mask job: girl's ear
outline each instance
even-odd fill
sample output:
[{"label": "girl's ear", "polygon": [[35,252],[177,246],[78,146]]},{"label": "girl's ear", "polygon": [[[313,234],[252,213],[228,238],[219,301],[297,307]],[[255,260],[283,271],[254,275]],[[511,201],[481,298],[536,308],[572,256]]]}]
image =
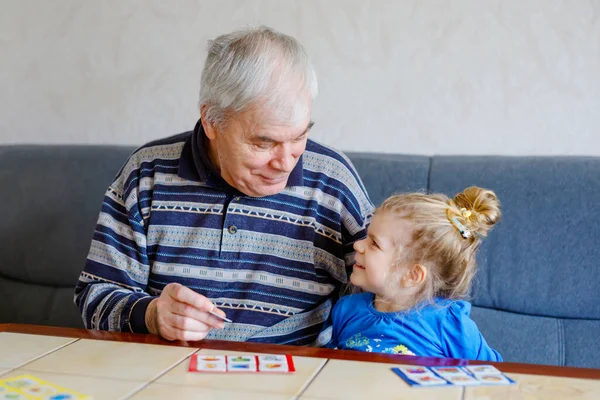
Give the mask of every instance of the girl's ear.
[{"label": "girl's ear", "polygon": [[427,269],[421,264],[415,264],[407,270],[402,279],[401,283],[402,287],[407,288],[419,286],[425,282],[427,275]]}]

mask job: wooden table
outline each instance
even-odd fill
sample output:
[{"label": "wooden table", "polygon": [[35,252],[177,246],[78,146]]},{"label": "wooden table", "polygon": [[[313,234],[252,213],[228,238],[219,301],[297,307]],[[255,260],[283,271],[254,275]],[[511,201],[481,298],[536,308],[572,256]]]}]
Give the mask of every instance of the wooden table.
[{"label": "wooden table", "polygon": [[[12,324],[0,324],[0,377],[4,378],[24,374],[30,374],[91,396],[95,399],[266,399],[401,399],[405,398],[426,399],[600,399],[600,370],[511,363],[484,363],[495,365],[519,384],[513,386],[479,387],[411,388],[391,371],[391,367],[411,365],[462,365],[483,363],[463,360],[380,354],[313,348],[218,341],[180,342],[168,342],[155,336]],[[206,354],[251,354],[260,353],[293,354],[297,372],[287,375],[248,374],[244,375],[187,373],[189,357],[196,352]]]}]

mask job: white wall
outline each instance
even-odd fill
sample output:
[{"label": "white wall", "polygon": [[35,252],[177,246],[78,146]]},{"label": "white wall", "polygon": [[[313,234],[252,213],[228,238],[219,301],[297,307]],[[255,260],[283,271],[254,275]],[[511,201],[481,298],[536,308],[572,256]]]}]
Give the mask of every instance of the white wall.
[{"label": "white wall", "polygon": [[224,0],[138,0],[0,0],[0,143],[106,143],[137,144],[192,128],[197,118],[197,92],[207,39],[246,24],[266,24],[297,37],[307,48],[314,61],[320,81],[320,95],[315,105],[313,138],[345,150],[435,154],[600,154],[600,0],[329,0]]}]

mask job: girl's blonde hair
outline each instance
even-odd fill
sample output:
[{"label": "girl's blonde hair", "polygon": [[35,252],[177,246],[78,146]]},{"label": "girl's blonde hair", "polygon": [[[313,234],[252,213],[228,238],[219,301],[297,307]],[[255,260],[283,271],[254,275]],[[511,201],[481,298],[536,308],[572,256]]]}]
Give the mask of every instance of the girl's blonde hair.
[{"label": "girl's blonde hair", "polygon": [[487,236],[489,230],[499,221],[501,214],[499,200],[493,191],[473,186],[466,189],[451,199],[442,194],[431,194],[415,193],[395,195],[385,200],[376,212],[410,221],[413,228],[412,242],[404,249],[399,249],[398,264],[409,265],[421,264],[428,270],[427,277],[422,289],[416,299],[414,305],[438,297],[453,299],[463,298],[468,294],[472,280],[476,271],[476,253],[481,243],[481,237]]}]

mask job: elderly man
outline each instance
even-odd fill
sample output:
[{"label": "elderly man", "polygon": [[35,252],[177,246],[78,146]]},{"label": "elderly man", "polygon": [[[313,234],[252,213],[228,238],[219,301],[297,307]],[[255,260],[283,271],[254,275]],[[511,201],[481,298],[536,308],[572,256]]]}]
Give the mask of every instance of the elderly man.
[{"label": "elderly man", "polygon": [[[353,258],[353,242],[363,238],[373,207],[359,178],[348,159],[336,151],[307,139],[311,126],[311,105],[317,93],[317,78],[303,47],[293,38],[264,27],[225,34],[210,42],[200,88],[200,118],[194,130],[144,145],[133,153],[106,192],[87,261],[76,288],[75,299],[87,328],[157,334],[169,340],[199,340],[206,338],[321,346],[331,341],[330,310],[344,284]],[[230,318],[233,323],[225,323],[214,314]]]}]

